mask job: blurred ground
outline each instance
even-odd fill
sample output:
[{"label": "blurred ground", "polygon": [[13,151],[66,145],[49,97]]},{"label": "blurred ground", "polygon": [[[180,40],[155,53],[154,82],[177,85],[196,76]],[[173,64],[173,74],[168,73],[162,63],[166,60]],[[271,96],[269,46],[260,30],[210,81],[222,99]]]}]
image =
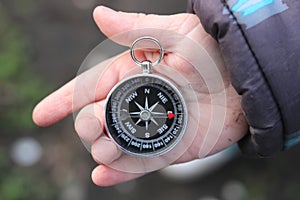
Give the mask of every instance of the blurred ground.
[{"label": "blurred ground", "polygon": [[[85,0],[68,0],[64,1],[56,0],[49,1],[45,0],[36,1],[32,0],[0,0],[0,82],[1,86],[0,119],[0,200],[38,200],[49,199],[68,200],[107,199],[156,200],[172,199],[176,200],[249,199],[261,200],[270,199],[275,200],[300,198],[300,175],[298,171],[300,164],[298,157],[300,150],[299,146],[270,159],[249,159],[238,156],[219,169],[202,177],[183,182],[174,181],[156,172],[137,180],[113,187],[105,188],[96,187],[91,181],[90,176],[92,168],[96,166],[73,129],[73,122],[71,117],[49,128],[38,128],[33,125],[30,119],[30,111],[38,100],[75,76],[79,66],[88,53],[100,42],[105,39],[94,24],[91,16],[93,8],[97,5],[107,5],[117,10],[164,14],[176,13],[185,11],[186,2],[170,0],[159,1],[135,0],[105,0],[101,1]],[[29,136],[37,140],[41,146],[42,150],[41,160],[32,166],[26,167],[16,164],[10,155],[13,146],[17,140]]]}]

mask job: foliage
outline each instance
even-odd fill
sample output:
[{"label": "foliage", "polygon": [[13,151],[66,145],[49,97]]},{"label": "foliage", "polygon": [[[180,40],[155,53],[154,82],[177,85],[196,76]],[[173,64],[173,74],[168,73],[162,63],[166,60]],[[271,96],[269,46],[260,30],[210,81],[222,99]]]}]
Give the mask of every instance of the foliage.
[{"label": "foliage", "polygon": [[5,9],[0,5],[0,71],[1,69],[0,78],[0,124],[1,128],[6,130],[30,128],[33,124],[31,118],[31,112],[35,102],[37,102],[40,97],[46,94],[47,90],[40,79],[35,76],[30,70],[30,47],[24,35],[20,30],[9,18]]},{"label": "foliage", "polygon": [[9,157],[9,148],[5,148],[7,138],[15,138],[20,132],[25,133],[32,129],[33,123],[31,117],[32,108],[37,101],[48,92],[42,81],[31,72],[30,47],[26,38],[19,27],[12,21],[8,15],[9,10],[4,8],[0,1],[0,129],[0,200],[25,200],[30,199],[35,200],[48,200],[56,199],[55,194],[57,188],[53,187],[54,184],[49,180],[41,177],[43,173],[42,169],[33,170],[29,168],[23,168],[13,164]]},{"label": "foliage", "polygon": [[55,199],[55,188],[49,182],[49,180],[41,178],[41,174],[40,170],[34,170],[18,167],[16,166],[12,167],[7,156],[7,152],[2,149],[0,149],[0,198],[2,200],[26,200],[30,199],[35,200],[50,200]]}]

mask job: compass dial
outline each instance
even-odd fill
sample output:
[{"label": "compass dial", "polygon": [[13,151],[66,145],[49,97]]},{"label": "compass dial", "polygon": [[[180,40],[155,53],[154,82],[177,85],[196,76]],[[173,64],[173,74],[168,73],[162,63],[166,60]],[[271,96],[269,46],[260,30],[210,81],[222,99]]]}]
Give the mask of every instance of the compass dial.
[{"label": "compass dial", "polygon": [[164,154],[175,146],[183,136],[185,130],[187,119],[187,112],[184,100],[177,88],[170,82],[158,76],[148,74],[146,75],[140,75],[132,77],[121,82],[113,88],[108,97],[105,110],[106,112],[106,127],[110,136],[123,151],[130,154],[145,157],[151,157]]}]

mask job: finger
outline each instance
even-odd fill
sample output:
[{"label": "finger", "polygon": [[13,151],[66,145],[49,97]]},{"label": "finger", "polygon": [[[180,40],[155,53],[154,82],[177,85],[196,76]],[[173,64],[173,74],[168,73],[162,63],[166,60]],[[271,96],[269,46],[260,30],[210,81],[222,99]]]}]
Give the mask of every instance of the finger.
[{"label": "finger", "polygon": [[121,172],[114,169],[108,167],[104,165],[99,165],[93,170],[92,175],[92,179],[95,184],[99,186],[110,186],[118,184],[124,182],[134,179],[135,179],[144,175],[144,173],[131,173]]},{"label": "finger", "polygon": [[89,142],[93,142],[98,138],[99,138],[104,128],[103,123],[104,125],[103,106],[103,101],[95,103],[89,105],[85,107],[81,110],[76,118],[75,123],[75,129],[79,136],[84,140]]},{"label": "finger", "polygon": [[[180,71],[185,70],[189,71],[193,68],[202,72],[203,76],[205,75],[207,80],[213,80],[212,74],[220,74],[215,72],[217,70],[223,74],[227,73],[226,72],[223,61],[217,43],[203,28],[197,16],[192,14],[180,14],[164,16],[160,15],[147,15],[139,13],[133,13],[117,12],[109,8],[103,6],[99,6],[94,11],[94,20],[102,32],[111,39],[121,44],[129,46],[136,39],[145,35],[154,37],[159,40],[166,53],[164,57],[163,64],[179,69]],[[214,64],[209,56],[207,56],[207,51],[212,57],[218,68]],[[147,57],[148,60],[153,61],[157,59],[157,57],[152,58]],[[143,46],[148,46],[149,44],[145,45],[143,41]],[[167,54],[170,52],[175,54]],[[197,51],[197,56],[194,55]],[[193,67],[186,67],[192,65]],[[202,47],[206,50],[205,52]]]},{"label": "finger", "polygon": [[47,126],[52,124],[62,119],[73,112],[81,108],[90,103],[104,99],[113,86],[118,82],[120,78],[134,66],[135,66],[129,54],[127,53],[102,63],[87,71],[75,78],[71,81],[66,84],[41,101],[35,108],[33,112],[33,119],[36,124],[40,126]]},{"label": "finger", "polygon": [[[116,38],[117,42],[118,42],[124,45],[129,46],[136,38],[147,35],[150,35],[157,38],[162,44],[166,48],[171,45],[171,41],[167,42],[164,41],[162,36],[165,30],[174,31],[184,35],[191,33],[194,28],[199,25],[199,19],[191,14],[181,14],[164,16],[154,15],[147,15],[139,13],[133,13],[117,12],[109,8],[102,6],[98,6],[94,11],[93,16],[95,21],[99,28],[106,36],[110,38],[114,36],[122,34],[121,37]],[[132,30],[137,30],[139,29],[143,29],[143,31],[138,31],[132,32]],[[189,23],[185,22],[189,21]]]},{"label": "finger", "polygon": [[110,138],[104,135],[105,136],[102,136],[93,143],[91,149],[91,153],[93,157],[94,160],[100,164],[110,165],[112,162],[116,160],[121,156],[122,152]]}]

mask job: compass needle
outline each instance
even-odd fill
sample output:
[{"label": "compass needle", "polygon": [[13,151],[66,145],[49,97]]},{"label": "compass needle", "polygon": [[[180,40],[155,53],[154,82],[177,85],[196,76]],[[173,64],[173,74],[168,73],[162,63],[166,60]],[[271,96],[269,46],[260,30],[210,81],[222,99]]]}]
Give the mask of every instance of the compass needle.
[{"label": "compass needle", "polygon": [[152,115],[162,115],[167,116],[167,114],[166,113],[156,112],[151,112]]},{"label": "compass needle", "polygon": [[140,119],[134,124],[137,125],[143,120]]},{"label": "compass needle", "polygon": [[145,122],[146,126],[146,130],[148,130],[149,126],[149,122],[147,121]]},{"label": "compass needle", "polygon": [[159,125],[156,120],[152,117],[151,116],[151,120],[155,125],[159,126]]},{"label": "compass needle", "polygon": [[159,101],[157,102],[149,108],[149,111],[152,112],[159,103]]},{"label": "compass needle", "polygon": [[138,107],[142,112],[144,109],[142,106],[135,101],[134,102]]},{"label": "compass needle", "polygon": [[145,102],[145,108],[144,109],[148,110],[148,99],[146,95]]},{"label": "compass needle", "polygon": [[141,113],[139,112],[130,112],[129,115],[139,115]]}]

